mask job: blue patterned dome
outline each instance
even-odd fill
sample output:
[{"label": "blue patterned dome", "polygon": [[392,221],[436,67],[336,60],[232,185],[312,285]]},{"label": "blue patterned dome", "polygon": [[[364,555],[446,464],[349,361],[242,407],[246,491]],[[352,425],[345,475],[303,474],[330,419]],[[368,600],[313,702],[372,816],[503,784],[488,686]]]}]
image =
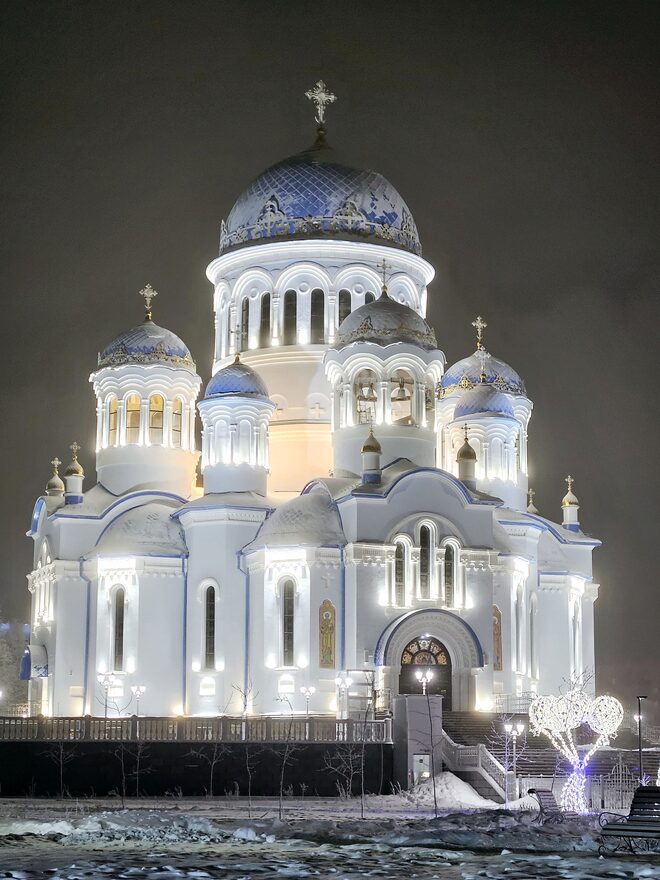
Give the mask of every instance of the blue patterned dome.
[{"label": "blue patterned dome", "polygon": [[[481,365],[479,352],[475,351],[472,355],[459,361],[448,368],[442,377],[440,385],[441,397],[447,396],[456,390],[468,390],[480,384]],[[487,353],[484,361],[485,383],[493,385],[496,390],[518,395],[526,395],[526,390],[522,378],[506,363]]]},{"label": "blue patterned dome", "polygon": [[454,413],[455,420],[474,415],[494,415],[515,418],[511,402],[507,394],[498,390],[491,384],[484,383],[464,392],[457,403]]},{"label": "blue patterned dome", "polygon": [[207,386],[205,394],[205,398],[217,396],[244,396],[268,398],[269,394],[265,384],[261,378],[252,368],[238,360],[233,363],[221,369],[212,377]]},{"label": "blue patterned dome", "polygon": [[321,138],[312,148],[276,164],[262,173],[237,200],[221,230],[220,253],[241,245],[273,240],[323,238],[369,240],[421,254],[421,249],[417,229],[409,209],[397,191],[382,175],[373,171],[356,169],[338,162],[334,152]]},{"label": "blue patterned dome", "polygon": [[377,300],[363,305],[348,315],[343,321],[338,329],[336,347],[340,349],[355,342],[369,342],[384,346],[394,343],[409,343],[427,350],[433,350],[437,348],[435,333],[425,320],[414,310],[383,293]]},{"label": "blue patterned dome", "polygon": [[157,325],[150,320],[145,320],[145,322],[123,333],[110,343],[99,356],[98,367],[119,366],[129,364],[152,364],[157,363],[180,367],[185,367],[195,371],[195,364],[189,350],[178,336],[168,330]]}]

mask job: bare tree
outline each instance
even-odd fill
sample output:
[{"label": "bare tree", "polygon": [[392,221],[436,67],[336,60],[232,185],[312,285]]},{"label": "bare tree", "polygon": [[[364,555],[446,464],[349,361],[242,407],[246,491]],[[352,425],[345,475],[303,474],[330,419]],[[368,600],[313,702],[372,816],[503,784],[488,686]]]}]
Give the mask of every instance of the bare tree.
[{"label": "bare tree", "polygon": [[215,742],[207,747],[203,746],[199,748],[191,749],[186,756],[195,757],[207,764],[209,771],[209,782],[207,794],[210,798],[214,796],[214,777],[216,767],[229,752],[228,746],[223,743]]},{"label": "bare tree", "polygon": [[244,764],[246,772],[247,780],[248,808],[249,817],[252,818],[252,783],[254,772],[260,761],[261,748],[246,742],[244,754]]},{"label": "bare tree", "polygon": [[363,750],[360,744],[346,744],[338,745],[334,751],[324,753],[324,760],[323,769],[327,770],[336,777],[337,788],[340,796],[347,799],[352,797],[355,778],[359,776],[364,767]]},{"label": "bare tree", "polygon": [[47,750],[41,754],[49,758],[56,766],[58,771],[59,787],[59,796],[62,800],[65,796],[64,773],[66,766],[74,760],[77,755],[77,746],[74,744],[67,748],[67,743],[62,741],[51,744]]},{"label": "bare tree", "polygon": [[366,673],[367,682],[369,686],[369,695],[366,702],[361,732],[361,750],[360,773],[361,786],[360,791],[360,802],[361,818],[365,819],[365,763],[367,723],[373,706],[374,696],[374,672]]},{"label": "bare tree", "polygon": [[275,754],[281,755],[280,775],[278,797],[278,811],[279,819],[282,820],[284,812],[283,800],[284,796],[284,782],[287,765],[294,763],[294,754],[298,750],[292,741],[293,727],[294,718],[292,706],[288,695],[281,695],[277,700],[287,705],[289,709],[289,718],[286,730],[286,735],[284,744],[282,750],[274,749]]}]

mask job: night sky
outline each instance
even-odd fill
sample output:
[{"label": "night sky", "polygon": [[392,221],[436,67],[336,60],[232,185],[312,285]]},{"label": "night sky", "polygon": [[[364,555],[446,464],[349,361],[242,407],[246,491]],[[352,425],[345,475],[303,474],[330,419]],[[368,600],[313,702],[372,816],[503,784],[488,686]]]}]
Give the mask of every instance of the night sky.
[{"label": "night sky", "polygon": [[309,145],[314,135],[313,109],[303,94],[321,77],[340,98],[329,110],[329,140],[346,162],[379,170],[398,188],[411,208],[436,279],[429,289],[429,317],[449,364],[475,350],[471,321],[480,313],[487,321],[486,346],[522,374],[535,407],[530,428],[530,477],[541,514],[560,521],[566,473],[574,475],[583,528],[605,542],[595,556],[598,686],[630,703],[636,693],[648,693],[660,717],[658,530],[658,341],[660,268],[658,3],[359,2],[33,2],[5,0],[0,6],[2,275],[3,396],[0,615],[28,617],[29,602],[25,574],[31,566],[31,541],[25,537],[34,501],[44,488],[54,454],[67,462],[68,444],[79,439],[88,488],[94,483],[95,400],[88,379],[100,348],[143,317],[139,289],[148,281],[159,290],[154,320],[178,333],[192,350],[203,378],[209,375],[213,343],[212,292],[204,268],[216,254],[221,220],[253,177],[272,163]]}]

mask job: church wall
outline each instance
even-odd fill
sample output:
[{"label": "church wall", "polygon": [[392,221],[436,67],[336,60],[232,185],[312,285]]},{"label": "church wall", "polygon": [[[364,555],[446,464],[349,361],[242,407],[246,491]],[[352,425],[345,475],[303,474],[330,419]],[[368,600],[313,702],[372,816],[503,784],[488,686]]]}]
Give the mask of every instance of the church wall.
[{"label": "church wall", "polygon": [[86,639],[87,584],[80,578],[68,576],[60,579],[55,585],[54,620],[50,642],[49,659],[49,670],[51,689],[51,710],[54,715],[80,716],[84,714],[84,672]]}]

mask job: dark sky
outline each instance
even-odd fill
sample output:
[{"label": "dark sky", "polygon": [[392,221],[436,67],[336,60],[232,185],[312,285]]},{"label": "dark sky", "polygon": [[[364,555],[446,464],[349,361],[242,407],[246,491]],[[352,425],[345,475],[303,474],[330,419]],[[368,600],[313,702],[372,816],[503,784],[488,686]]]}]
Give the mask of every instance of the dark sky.
[{"label": "dark sky", "polygon": [[474,350],[471,321],[478,312],[488,320],[487,347],[522,373],[535,406],[530,429],[531,479],[542,515],[559,520],[566,473],[574,474],[584,529],[605,541],[594,562],[601,589],[596,615],[598,684],[629,702],[640,690],[660,702],[658,535],[658,290],[660,283],[658,3],[346,2],[38,2],[5,0],[0,6],[1,208],[3,401],[0,614],[27,616],[26,573],[31,561],[27,530],[31,508],[49,476],[48,461],[78,438],[86,471],[93,475],[94,399],[88,379],[100,347],[142,317],[137,291],[149,280],[159,291],[156,320],[183,336],[207,378],[212,354],[212,290],[203,273],[216,252],[220,223],[243,188],[266,166],[309,145],[314,133],[312,110],[302,94],[321,76],[340,97],[329,113],[330,141],[348,162],[376,168],[393,182],[413,210],[426,256],[438,271],[429,296],[429,315],[450,363]]}]

